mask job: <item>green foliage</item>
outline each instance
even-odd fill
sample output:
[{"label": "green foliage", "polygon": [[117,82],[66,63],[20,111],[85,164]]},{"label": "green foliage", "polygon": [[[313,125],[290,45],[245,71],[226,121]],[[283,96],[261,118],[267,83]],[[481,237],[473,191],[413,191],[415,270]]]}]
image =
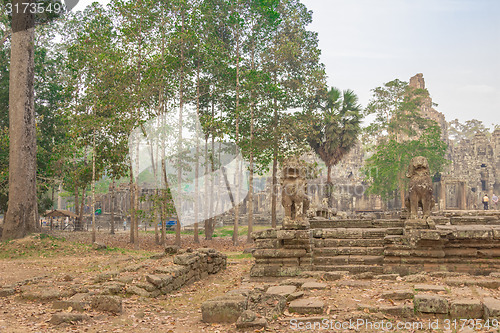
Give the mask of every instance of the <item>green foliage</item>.
[{"label": "green foliage", "polygon": [[394,197],[397,191],[400,195],[406,191],[408,180],[404,175],[412,158],[418,156],[425,156],[429,163],[431,175],[441,172],[447,161],[445,157],[448,145],[441,139],[441,129],[436,122],[422,117],[419,109],[424,105],[430,106],[430,100],[428,91],[424,89],[417,89],[410,86],[405,82],[396,79],[373,90],[373,97],[365,111],[367,115],[375,114],[375,121],[364,130],[364,140],[372,151],[372,155],[365,163],[364,172],[370,185],[368,193],[380,195],[384,198]]},{"label": "green foliage", "polygon": [[479,133],[489,135],[489,129],[485,127],[482,121],[474,119],[468,120],[464,123],[462,123],[457,119],[448,122],[448,129],[450,138],[456,142],[464,140],[473,140],[475,135]]},{"label": "green foliage", "polygon": [[418,139],[399,142],[392,138],[385,139],[377,147],[374,154],[367,160],[364,169],[365,174],[370,184],[368,193],[380,195],[386,199],[394,195],[395,191],[400,190],[401,180],[405,189],[408,181],[404,176],[412,158],[418,156],[423,156],[428,159],[431,175],[441,172],[448,161],[444,157],[447,150],[447,144],[441,140],[441,130],[439,126],[435,125],[427,128]]},{"label": "green foliage", "polygon": [[300,117],[306,124],[305,136],[306,140],[315,153],[316,152],[325,163],[328,168],[328,183],[331,183],[330,169],[340,161],[358,141],[358,135],[360,131],[361,111],[361,106],[358,102],[358,97],[350,90],[341,91],[335,88],[331,88],[326,94],[325,100],[320,113],[307,112]]}]

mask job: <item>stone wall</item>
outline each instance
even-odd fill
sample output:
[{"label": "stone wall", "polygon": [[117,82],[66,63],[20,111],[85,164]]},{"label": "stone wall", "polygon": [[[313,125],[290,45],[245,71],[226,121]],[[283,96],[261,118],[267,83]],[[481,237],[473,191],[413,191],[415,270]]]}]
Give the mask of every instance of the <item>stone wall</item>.
[{"label": "stone wall", "polygon": [[402,274],[416,273],[423,271],[443,271],[464,272],[485,275],[500,268],[500,261],[496,259],[500,256],[500,225],[441,225],[435,230],[405,230],[405,235],[389,235],[385,237],[384,254],[384,271],[389,272],[396,272]]},{"label": "stone wall", "polygon": [[273,276],[294,276],[299,275],[301,271],[312,270],[312,230],[286,230],[268,229],[263,231],[253,233],[255,248],[253,255],[255,259],[255,264],[252,268],[250,274],[252,277]]},{"label": "stone wall", "polygon": [[[205,278],[210,274],[215,274],[226,268],[227,262],[227,256],[213,249],[205,248],[199,248],[195,252],[176,255],[173,260],[174,265],[157,268],[154,274],[149,274],[144,277],[146,281],[134,287],[145,290],[143,294],[141,291],[141,296],[156,297],[163,294],[167,294],[184,286]],[[126,291],[134,293],[130,287]],[[135,290],[137,294],[140,294]]]},{"label": "stone wall", "polygon": [[[435,217],[432,225],[436,224],[435,229],[431,229],[423,220],[354,220],[331,220],[316,218],[310,220],[311,230],[280,230],[270,229],[254,233],[255,249],[253,253],[255,263],[251,270],[251,277],[276,276],[295,276],[304,271],[348,271],[352,273],[372,272],[377,273],[397,273],[404,275],[425,271],[441,271],[464,272],[483,275],[500,270],[500,221],[497,215],[493,214],[481,216],[456,215]],[[416,228],[423,223],[425,229]]]}]

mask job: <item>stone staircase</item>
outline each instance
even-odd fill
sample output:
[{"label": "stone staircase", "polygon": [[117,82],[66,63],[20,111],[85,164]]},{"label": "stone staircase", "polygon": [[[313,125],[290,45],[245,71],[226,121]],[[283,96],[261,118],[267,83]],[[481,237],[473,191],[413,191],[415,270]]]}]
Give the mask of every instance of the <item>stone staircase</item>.
[{"label": "stone staircase", "polygon": [[336,220],[314,219],[310,221],[312,232],[314,246],[313,255],[313,264],[314,270],[321,271],[348,271],[355,274],[358,273],[371,272],[380,274],[383,273],[384,249],[384,239],[386,235],[398,235],[403,234],[403,221],[399,220]]}]

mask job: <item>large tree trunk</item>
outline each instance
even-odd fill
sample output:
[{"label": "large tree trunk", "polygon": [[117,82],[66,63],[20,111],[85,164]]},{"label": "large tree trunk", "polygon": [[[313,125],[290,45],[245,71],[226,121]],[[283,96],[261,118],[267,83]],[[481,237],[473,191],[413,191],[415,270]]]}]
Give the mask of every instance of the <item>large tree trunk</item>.
[{"label": "large tree trunk", "polygon": [[2,240],[22,238],[30,233],[41,231],[38,219],[38,213],[36,187],[36,135],[34,105],[34,90],[33,86],[34,76],[34,19],[32,14],[23,12],[22,2],[34,3],[34,0],[12,0],[13,9],[18,4],[19,12],[13,10],[12,21],[12,30],[9,97],[9,135],[10,139],[9,152],[9,201],[3,227]]}]

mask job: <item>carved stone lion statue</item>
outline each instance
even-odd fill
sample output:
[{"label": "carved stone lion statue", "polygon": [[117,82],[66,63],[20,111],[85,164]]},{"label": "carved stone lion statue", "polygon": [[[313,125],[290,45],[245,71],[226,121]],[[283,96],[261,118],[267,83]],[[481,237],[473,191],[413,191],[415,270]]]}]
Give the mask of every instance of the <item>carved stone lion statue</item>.
[{"label": "carved stone lion statue", "polygon": [[412,159],[408,168],[407,177],[410,178],[409,190],[409,194],[406,200],[406,204],[409,209],[409,214],[410,218],[418,218],[418,207],[422,207],[424,218],[429,217],[432,209],[435,203],[433,196],[433,192],[432,181],[430,177],[430,171],[428,162],[426,158],[422,156],[417,156]]},{"label": "carved stone lion statue", "polygon": [[289,218],[291,220],[301,220],[306,216],[310,203],[307,193],[307,183],[304,176],[305,171],[298,160],[292,160],[287,162],[283,170],[281,179],[282,189],[282,204],[285,210],[285,218]]}]

